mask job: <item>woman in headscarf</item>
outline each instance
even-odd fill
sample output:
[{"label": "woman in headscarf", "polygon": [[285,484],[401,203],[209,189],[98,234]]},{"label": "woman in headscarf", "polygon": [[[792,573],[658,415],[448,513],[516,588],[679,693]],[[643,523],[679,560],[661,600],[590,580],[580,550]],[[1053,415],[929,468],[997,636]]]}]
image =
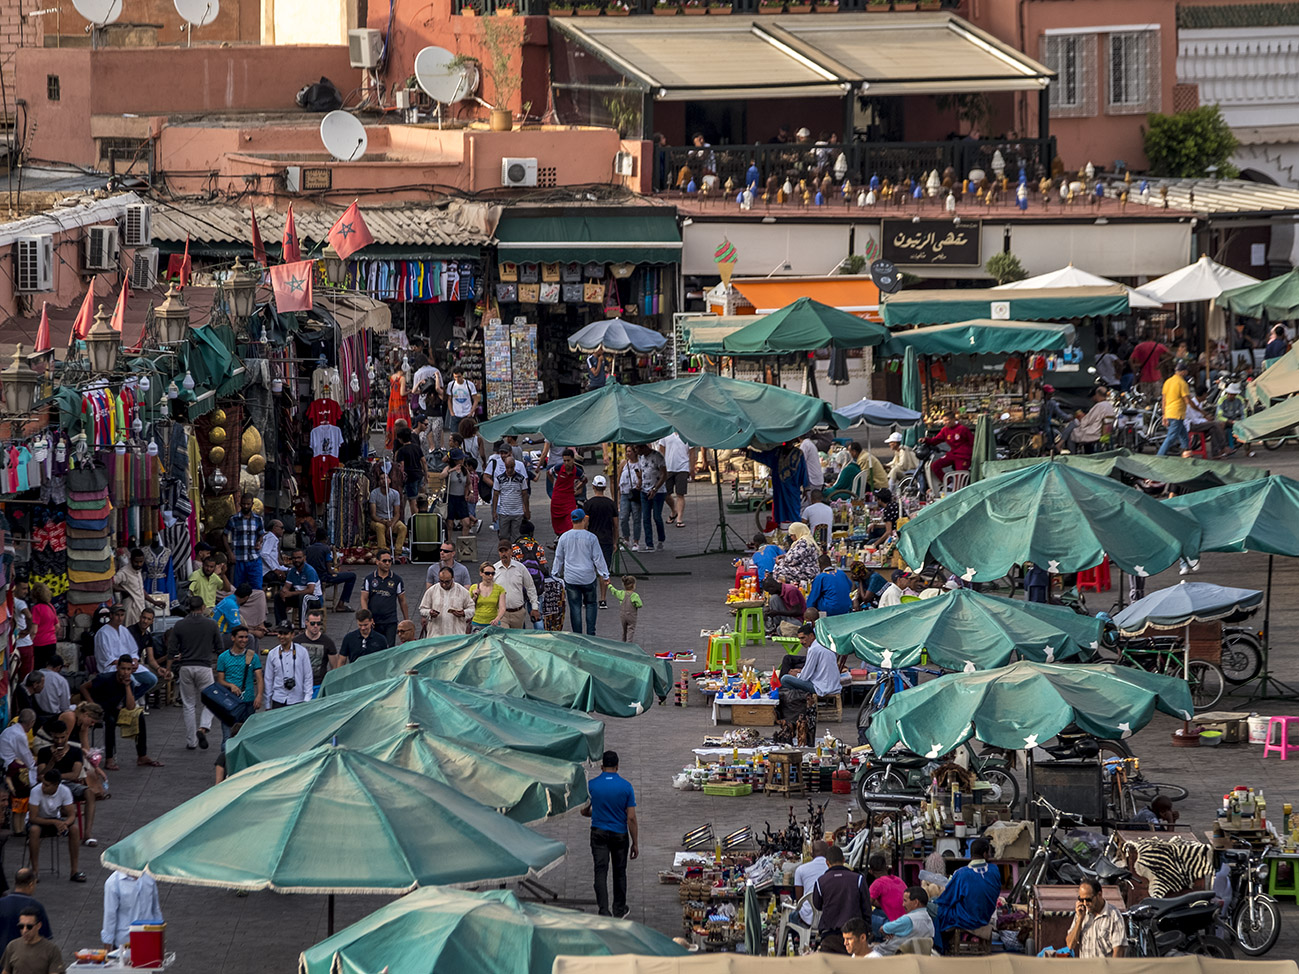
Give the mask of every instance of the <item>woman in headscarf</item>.
[{"label": "woman in headscarf", "polygon": [[791,542],[785,554],[777,558],[773,571],[777,578],[783,581],[801,586],[810,584],[819,571],[818,561],[820,554],[820,550],[807,524],[795,521],[790,525],[789,532]]}]

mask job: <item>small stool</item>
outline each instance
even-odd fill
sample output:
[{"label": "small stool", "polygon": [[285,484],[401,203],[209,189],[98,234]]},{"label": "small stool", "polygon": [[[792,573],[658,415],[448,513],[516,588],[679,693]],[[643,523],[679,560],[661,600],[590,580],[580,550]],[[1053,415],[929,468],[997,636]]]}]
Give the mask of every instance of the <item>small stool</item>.
[{"label": "small stool", "polygon": [[991,954],[991,925],[985,925],[975,930],[957,928],[946,931],[947,945],[945,952],[947,956],[983,956]]},{"label": "small stool", "polygon": [[[1299,724],[1299,717],[1293,716],[1273,716],[1269,718],[1263,755],[1265,759],[1269,753],[1274,751],[1280,754],[1281,760],[1284,761],[1288,759],[1288,750],[1299,750],[1299,745],[1290,745],[1288,741],[1288,727],[1291,722]],[[1278,743],[1273,743],[1273,727],[1279,728],[1280,736]]]},{"label": "small stool", "polygon": [[816,705],[818,721],[823,720],[834,722],[843,721],[843,697],[842,692],[833,696],[817,697]]},{"label": "small stool", "polygon": [[732,672],[738,670],[739,652],[737,645],[738,636],[734,633],[726,635],[710,635],[707,659],[707,667],[709,671],[720,670],[724,667]]},{"label": "small stool", "polygon": [[[1268,895],[1274,898],[1281,896],[1291,897],[1299,904],[1299,859],[1285,856],[1269,857]],[[1281,880],[1278,876],[1278,869],[1282,863],[1290,863],[1291,873],[1289,880]]]},{"label": "small stool", "polygon": [[765,611],[763,606],[742,607],[737,610],[736,627],[737,644],[740,649],[749,644],[753,643],[761,645],[766,640],[765,617]]},{"label": "small stool", "polygon": [[1080,592],[1089,590],[1094,592],[1109,591],[1112,586],[1110,575],[1110,566],[1108,554],[1099,565],[1078,573],[1077,587]]},{"label": "small stool", "polygon": [[770,636],[770,641],[774,642],[783,647],[786,655],[798,655],[802,649],[801,643],[797,637],[781,636]]},{"label": "small stool", "polygon": [[1207,442],[1204,434],[1200,432],[1188,432],[1188,452],[1195,456],[1202,458],[1207,458]]},{"label": "small stool", "polygon": [[802,772],[802,753],[798,751],[773,751],[767,755],[767,773],[765,788],[767,794],[798,795],[805,793],[805,784]]},{"label": "small stool", "polygon": [[757,568],[751,565],[747,565],[741,560],[736,561],[735,588],[739,587],[742,579],[746,577],[751,577],[758,578],[758,573]]}]

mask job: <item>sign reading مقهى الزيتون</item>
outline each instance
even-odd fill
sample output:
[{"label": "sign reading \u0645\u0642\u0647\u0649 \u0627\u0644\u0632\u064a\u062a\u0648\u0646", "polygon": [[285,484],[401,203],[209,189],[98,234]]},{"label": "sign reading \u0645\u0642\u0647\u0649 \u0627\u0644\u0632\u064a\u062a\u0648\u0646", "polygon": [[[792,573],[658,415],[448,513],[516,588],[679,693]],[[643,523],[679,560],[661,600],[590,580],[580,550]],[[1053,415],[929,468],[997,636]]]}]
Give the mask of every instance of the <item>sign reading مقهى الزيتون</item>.
[{"label": "sign reading \u0645\u0642\u0647\u0649 \u0627\u0644\u0632\u064a\u062a\u0648\u0646", "polygon": [[884,219],[882,223],[882,256],[898,265],[929,265],[976,266],[980,264],[980,225],[978,221],[955,222],[951,219],[934,219],[914,221],[910,219]]}]

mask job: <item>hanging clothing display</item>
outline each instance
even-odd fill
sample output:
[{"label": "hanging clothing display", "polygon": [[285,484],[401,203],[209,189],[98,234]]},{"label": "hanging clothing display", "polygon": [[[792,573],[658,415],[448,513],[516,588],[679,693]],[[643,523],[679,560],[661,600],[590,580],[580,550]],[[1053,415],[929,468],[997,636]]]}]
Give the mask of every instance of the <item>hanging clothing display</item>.
[{"label": "hanging clothing display", "polygon": [[363,545],[367,539],[369,526],[367,504],[371,486],[368,474],[363,470],[341,468],[333,471],[329,486],[326,525],[329,536],[338,547],[351,547]]},{"label": "hanging clothing display", "polygon": [[481,267],[477,261],[404,260],[353,260],[348,262],[344,283],[347,288],[364,293],[373,298],[385,301],[415,303],[434,303],[452,301],[474,300],[481,285]]},{"label": "hanging clothing display", "polygon": [[[66,554],[69,585],[67,596],[69,613],[91,613],[102,602],[111,600],[112,579],[115,573],[111,540],[110,516],[113,509],[109,496],[109,479],[106,469],[91,462],[71,469],[68,473],[67,531],[68,545]],[[87,547],[80,547],[76,542],[88,542]]]},{"label": "hanging clothing display", "polygon": [[407,384],[404,372],[398,371],[389,376],[389,393],[386,422],[386,447],[390,450],[394,449],[395,426],[398,421],[404,421],[408,427],[410,423],[409,401],[407,390]]}]

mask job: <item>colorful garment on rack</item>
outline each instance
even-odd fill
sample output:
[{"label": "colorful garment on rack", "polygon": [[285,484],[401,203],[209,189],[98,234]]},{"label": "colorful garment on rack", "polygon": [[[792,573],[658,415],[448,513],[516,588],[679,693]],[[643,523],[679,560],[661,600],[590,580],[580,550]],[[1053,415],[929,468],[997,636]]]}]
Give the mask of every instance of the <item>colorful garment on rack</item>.
[{"label": "colorful garment on rack", "polygon": [[323,505],[329,498],[331,475],[340,466],[340,461],[337,456],[326,454],[320,454],[313,457],[311,461],[311,494],[315,503]]},{"label": "colorful garment on rack", "polygon": [[323,425],[332,425],[337,426],[342,416],[342,410],[338,400],[331,398],[320,398],[310,403],[306,411],[306,416],[312,427],[317,427]]},{"label": "colorful garment on rack", "polygon": [[390,450],[394,449],[395,428],[398,421],[404,421],[409,428],[410,422],[409,401],[405,376],[404,372],[399,371],[392,374],[389,378],[389,393],[386,424],[386,447]]}]

